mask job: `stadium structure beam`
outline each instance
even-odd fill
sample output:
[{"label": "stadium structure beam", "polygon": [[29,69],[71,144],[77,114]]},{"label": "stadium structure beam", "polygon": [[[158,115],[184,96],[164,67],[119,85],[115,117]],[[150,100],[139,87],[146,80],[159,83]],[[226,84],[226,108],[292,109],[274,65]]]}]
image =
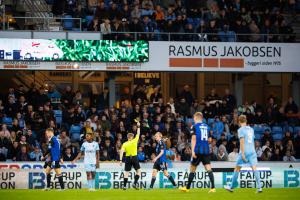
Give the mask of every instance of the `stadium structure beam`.
[{"label": "stadium structure beam", "polygon": [[300,104],[300,74],[293,74],[292,81],[292,95],[296,104],[299,106]]},{"label": "stadium structure beam", "polygon": [[109,77],[108,80],[109,96],[109,107],[111,107],[115,105],[116,101],[116,84],[115,77],[113,76],[111,77]]},{"label": "stadium structure beam", "polygon": [[235,74],[235,83],[234,81],[235,94],[237,102],[237,104],[238,106],[243,104],[243,88],[244,90],[243,85],[243,75],[241,74],[237,74],[239,73]]}]

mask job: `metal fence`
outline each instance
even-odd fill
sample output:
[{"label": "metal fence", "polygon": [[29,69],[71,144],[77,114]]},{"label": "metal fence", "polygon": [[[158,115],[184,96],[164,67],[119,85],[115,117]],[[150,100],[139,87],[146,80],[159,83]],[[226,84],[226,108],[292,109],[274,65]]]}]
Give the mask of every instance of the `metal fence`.
[{"label": "metal fence", "polygon": [[[33,25],[34,29],[40,30],[49,31],[54,30],[50,28],[55,28],[61,30],[61,31],[65,30],[70,31],[82,31],[82,23],[83,19],[82,18],[62,17],[19,17],[5,16],[4,20],[4,24],[2,28],[4,30],[10,30],[14,28],[14,24],[17,24],[18,21],[24,24],[24,27],[21,28],[24,30],[29,30],[30,25]],[[51,26],[52,23],[55,26]]]}]

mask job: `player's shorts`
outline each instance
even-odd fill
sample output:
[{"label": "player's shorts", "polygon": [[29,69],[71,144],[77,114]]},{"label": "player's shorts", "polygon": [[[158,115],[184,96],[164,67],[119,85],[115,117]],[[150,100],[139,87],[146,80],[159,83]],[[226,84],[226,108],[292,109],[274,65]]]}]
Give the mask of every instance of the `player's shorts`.
[{"label": "player's shorts", "polygon": [[240,155],[239,153],[238,158],[236,162],[236,166],[244,167],[246,166],[250,167],[248,166],[256,166],[258,162],[257,159],[257,155],[254,151],[254,153],[247,155],[245,155],[247,161],[245,162],[243,161],[241,153]]},{"label": "player's shorts", "polygon": [[133,168],[136,170],[140,169],[140,166],[139,161],[137,156],[126,156],[125,159],[125,171],[131,171],[132,167]]},{"label": "player's shorts", "polygon": [[96,164],[85,164],[84,167],[86,172],[95,172],[96,170]]},{"label": "player's shorts", "polygon": [[203,165],[211,164],[210,163],[210,155],[208,154],[196,154],[196,158],[192,158],[191,163],[193,166],[198,166],[200,163],[201,161]]},{"label": "player's shorts", "polygon": [[[61,168],[60,162],[59,161],[50,161],[46,161],[44,165],[45,170],[47,167],[56,169]],[[52,163],[53,165],[53,162],[54,162],[54,167],[53,167]]]},{"label": "player's shorts", "polygon": [[167,163],[165,162],[156,161],[153,166],[153,170],[154,169],[158,171],[163,171],[167,170]]}]

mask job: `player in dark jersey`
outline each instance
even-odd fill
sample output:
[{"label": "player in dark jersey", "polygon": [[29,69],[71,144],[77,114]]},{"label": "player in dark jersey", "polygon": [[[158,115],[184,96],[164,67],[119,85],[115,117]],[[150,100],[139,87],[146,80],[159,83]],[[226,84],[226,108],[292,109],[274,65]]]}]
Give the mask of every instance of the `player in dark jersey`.
[{"label": "player in dark jersey", "polygon": [[60,143],[56,137],[54,135],[54,130],[50,128],[46,130],[46,137],[48,140],[48,146],[47,153],[46,151],[42,157],[42,160],[46,160],[44,167],[45,168],[45,172],[47,176],[47,185],[45,189],[45,190],[49,190],[50,188],[51,176],[52,164],[54,164],[54,170],[58,178],[61,189],[62,190],[64,190],[64,185],[62,176],[61,172],[61,168],[60,163],[64,163],[63,162],[61,158],[61,152]]},{"label": "player in dark jersey", "polygon": [[159,171],[163,171],[164,175],[168,178],[175,188],[176,186],[176,184],[172,176],[170,176],[167,170],[167,166],[166,161],[167,163],[166,152],[166,145],[162,138],[162,134],[159,132],[158,131],[155,135],[155,139],[157,143],[156,148],[156,156],[153,160],[154,164],[153,168],[152,177],[150,188],[151,189],[153,189],[154,184],[156,180],[157,172]]},{"label": "player in dark jersey", "polygon": [[202,122],[203,120],[203,116],[201,112],[196,112],[194,115],[194,124],[191,131],[192,138],[191,139],[192,159],[190,168],[190,172],[187,185],[179,189],[184,192],[188,192],[191,186],[191,184],[195,176],[195,172],[198,165],[202,162],[208,174],[211,184],[211,188],[208,193],[216,192],[214,182],[214,176],[211,167],[210,161],[208,135],[209,129],[208,125]]}]

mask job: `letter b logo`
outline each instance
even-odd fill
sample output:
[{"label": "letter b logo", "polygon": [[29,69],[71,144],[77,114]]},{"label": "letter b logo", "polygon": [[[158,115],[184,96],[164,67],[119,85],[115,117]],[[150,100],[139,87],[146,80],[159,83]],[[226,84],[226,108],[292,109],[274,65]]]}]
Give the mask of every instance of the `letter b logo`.
[{"label": "letter b logo", "polygon": [[284,171],[284,187],[299,187],[299,172],[295,170],[287,170],[289,171]]},{"label": "letter b logo", "polygon": [[44,173],[36,172],[32,172],[34,173],[29,173],[29,189],[41,189],[45,188],[45,175]]}]

